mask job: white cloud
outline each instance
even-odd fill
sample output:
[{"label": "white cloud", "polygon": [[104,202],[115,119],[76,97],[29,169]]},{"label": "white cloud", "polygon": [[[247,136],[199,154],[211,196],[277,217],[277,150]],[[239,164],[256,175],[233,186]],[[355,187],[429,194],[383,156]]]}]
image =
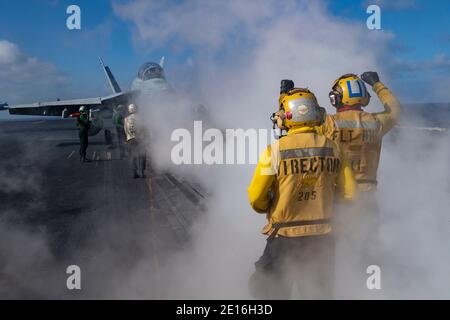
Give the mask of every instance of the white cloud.
[{"label": "white cloud", "polygon": [[427,59],[419,60],[412,60],[398,59],[391,57],[387,64],[392,76],[394,84],[400,97],[404,98],[404,102],[411,103],[434,102],[448,102],[449,98],[447,92],[450,76],[450,57],[444,53],[439,53]]},{"label": "white cloud", "polygon": [[[165,1],[144,1],[138,0],[114,5],[115,12],[124,19],[134,23],[136,39],[154,48],[162,47],[173,42],[194,54],[199,86],[204,89],[206,98],[211,97],[217,105],[217,96],[221,96],[220,105],[237,104],[232,100],[237,96],[248,103],[246,108],[257,108],[254,115],[265,121],[268,110],[262,111],[261,106],[275,103],[280,79],[292,77],[299,85],[311,87],[318,95],[323,105],[328,105],[328,93],[331,82],[341,74],[351,72],[361,73],[367,69],[376,69],[381,72],[385,80],[388,75],[379,62],[380,58],[385,52],[392,35],[386,32],[371,32],[365,26],[365,21],[353,22],[337,19],[329,14],[321,2],[295,1],[284,1],[282,6],[276,1],[209,1],[201,0],[176,3]],[[233,92],[232,95],[219,92],[226,86],[226,93]]]},{"label": "white cloud", "polygon": [[207,45],[209,50],[222,46],[232,31],[235,36],[248,35],[240,29],[256,25],[266,19],[273,18],[273,13],[278,11],[273,1],[262,4],[255,1],[246,2],[240,1],[215,1],[199,0],[174,3],[170,1],[136,1],[125,4],[115,3],[113,7],[116,13],[125,20],[130,20],[135,23],[138,37],[155,45],[160,45],[169,40],[175,40],[200,45]]},{"label": "white cloud", "polygon": [[66,93],[67,86],[67,82],[66,78],[54,65],[40,61],[38,58],[30,56],[21,50],[16,44],[6,40],[0,40],[0,101],[6,101],[11,104],[34,102],[51,98],[55,99]]},{"label": "white cloud", "polygon": [[418,61],[404,60],[394,60],[394,66],[398,72],[402,73],[407,72],[412,72],[425,71],[429,72],[436,71],[450,71],[450,57],[444,53],[439,53],[428,59]]},{"label": "white cloud", "polygon": [[[395,58],[400,39],[395,38],[392,33],[384,31],[370,31],[365,26],[365,20],[351,22],[342,17],[338,18],[328,14],[324,2],[284,1],[282,6],[276,1],[210,1],[200,0],[174,3],[170,1],[145,1],[137,0],[113,5],[116,14],[123,19],[132,22],[135,28],[134,36],[135,40],[154,49],[169,46],[176,46],[179,52],[194,52],[195,71],[199,73],[199,78],[205,77],[207,72],[215,74],[219,73],[229,74],[228,70],[236,71],[234,66],[241,64],[242,72],[237,72],[249,77],[253,75],[249,68],[265,70],[266,75],[257,81],[269,81],[268,76],[279,82],[278,77],[285,77],[290,73],[305,85],[312,86],[326,102],[328,87],[324,88],[324,81],[329,82],[341,72],[362,72],[364,68],[372,68],[376,65],[384,81],[392,87],[405,102],[436,100],[434,83],[442,83],[449,75],[438,68],[448,69],[447,55],[437,55],[428,61],[407,61]],[[413,8],[417,5],[415,0],[400,0],[394,1],[374,0],[366,3],[378,3],[383,9],[392,10]],[[429,75],[430,80],[420,86],[425,94],[415,94],[420,90],[411,90],[422,76],[414,73],[419,71],[440,73],[435,75]],[[256,66],[259,57],[274,58],[278,63],[267,62],[264,66]],[[214,82],[206,79],[206,87]],[[274,70],[274,74],[266,72],[268,68]],[[437,99],[442,101],[446,97],[441,95]],[[281,60],[290,62],[280,65]]]},{"label": "white cloud", "polygon": [[425,62],[425,68],[432,69],[437,69],[441,70],[450,68],[450,58],[447,54],[441,53],[436,55],[431,59]]}]

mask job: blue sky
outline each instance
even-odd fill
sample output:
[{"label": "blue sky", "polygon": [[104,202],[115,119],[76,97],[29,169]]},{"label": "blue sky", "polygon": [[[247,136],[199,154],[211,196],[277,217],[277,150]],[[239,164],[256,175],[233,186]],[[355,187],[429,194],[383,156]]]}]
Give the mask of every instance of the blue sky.
[{"label": "blue sky", "polygon": [[[119,17],[113,9],[113,2],[122,4],[128,1],[90,0],[67,1],[61,0],[30,0],[28,1],[1,1],[0,40],[6,40],[17,45],[21,52],[31,57],[36,57],[40,62],[54,65],[57,70],[63,74],[70,89],[62,93],[63,98],[69,98],[75,94],[94,96],[109,93],[97,59],[100,55],[112,69],[122,87],[128,88],[139,66],[146,61],[151,60],[158,61],[161,55],[165,55],[169,73],[184,63],[190,49],[176,50],[170,44],[159,46],[142,46],[136,39],[135,27],[132,22]],[[438,73],[442,78],[442,71],[445,77],[449,76],[450,36],[450,1],[444,0],[424,1],[403,0],[391,1],[379,0],[382,11],[382,32],[392,32],[395,36],[395,46],[392,57],[399,60],[398,68],[403,72],[414,72],[407,81],[433,81],[432,73]],[[367,1],[338,0],[340,1],[328,1],[331,13],[338,18],[352,21],[365,25]],[[82,11],[82,30],[68,31],[65,23],[67,18],[66,9],[69,4],[78,4]],[[29,101],[11,101],[15,103],[33,102],[31,96]],[[0,101],[5,100],[0,91]],[[51,93],[47,99],[54,99]],[[400,81],[394,85],[400,86]]]},{"label": "blue sky", "polygon": [[[395,34],[398,41],[403,50],[399,54],[400,58],[410,59],[414,60],[419,59],[426,59],[443,52],[449,53],[450,45],[449,37],[450,33],[450,1],[444,0],[421,0],[417,1],[402,1],[406,4],[401,5],[397,8],[388,7],[387,10],[381,3],[382,15],[382,30],[391,31]],[[365,5],[371,1],[365,1],[338,0],[340,1],[330,1],[330,8],[336,15],[362,21],[368,16],[365,10]]]}]

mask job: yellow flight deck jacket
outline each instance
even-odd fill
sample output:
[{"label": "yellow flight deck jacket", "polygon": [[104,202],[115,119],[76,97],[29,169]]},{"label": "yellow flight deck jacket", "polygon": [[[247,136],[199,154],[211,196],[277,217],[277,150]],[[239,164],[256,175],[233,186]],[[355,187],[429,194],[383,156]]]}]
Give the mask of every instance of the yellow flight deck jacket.
[{"label": "yellow flight deck jacket", "polygon": [[[313,222],[308,225],[281,227],[278,232],[279,236],[293,237],[325,234],[331,232],[331,224],[323,220],[332,218],[332,210],[336,189],[346,199],[353,199],[356,185],[350,165],[336,143],[322,135],[318,134],[314,128],[307,127],[288,130],[288,134],[267,148],[260,158],[250,185],[248,189],[248,196],[252,208],[259,213],[267,213],[268,222],[263,230],[263,234],[271,234],[274,230],[273,223],[289,223],[301,221]],[[322,221],[314,225],[314,220],[322,220]]]},{"label": "yellow flight deck jacket", "polygon": [[319,131],[323,133],[330,139],[336,142],[345,153],[351,164],[360,191],[371,191],[376,189],[377,177],[377,171],[380,158],[382,139],[384,135],[392,129],[398,120],[400,112],[400,103],[386,86],[382,82],[378,82],[372,87],[385,107],[385,111],[380,113],[370,113],[360,110],[349,110],[326,116],[325,122]]}]

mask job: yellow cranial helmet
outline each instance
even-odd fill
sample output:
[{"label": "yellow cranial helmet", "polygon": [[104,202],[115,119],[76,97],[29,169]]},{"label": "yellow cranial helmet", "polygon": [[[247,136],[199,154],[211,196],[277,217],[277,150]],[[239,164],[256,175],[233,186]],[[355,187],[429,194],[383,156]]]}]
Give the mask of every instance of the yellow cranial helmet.
[{"label": "yellow cranial helmet", "polygon": [[278,127],[283,127],[288,129],[307,126],[314,126],[320,124],[322,121],[322,114],[315,95],[307,89],[303,88],[295,88],[285,93],[281,94],[279,99],[280,117],[283,125]]},{"label": "yellow cranial helmet", "polygon": [[353,74],[345,74],[333,82],[332,90],[329,94],[330,101],[333,106],[337,108],[345,106],[358,107],[363,106],[361,107],[367,106],[370,100],[370,96],[364,83],[357,75]]}]

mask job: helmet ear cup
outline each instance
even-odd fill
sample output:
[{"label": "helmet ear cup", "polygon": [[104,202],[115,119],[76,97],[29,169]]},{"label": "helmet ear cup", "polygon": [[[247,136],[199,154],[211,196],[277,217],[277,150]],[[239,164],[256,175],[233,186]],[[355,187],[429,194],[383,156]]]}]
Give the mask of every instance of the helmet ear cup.
[{"label": "helmet ear cup", "polygon": [[341,106],[342,100],[342,94],[335,90],[331,90],[329,94],[330,103],[336,108]]}]

